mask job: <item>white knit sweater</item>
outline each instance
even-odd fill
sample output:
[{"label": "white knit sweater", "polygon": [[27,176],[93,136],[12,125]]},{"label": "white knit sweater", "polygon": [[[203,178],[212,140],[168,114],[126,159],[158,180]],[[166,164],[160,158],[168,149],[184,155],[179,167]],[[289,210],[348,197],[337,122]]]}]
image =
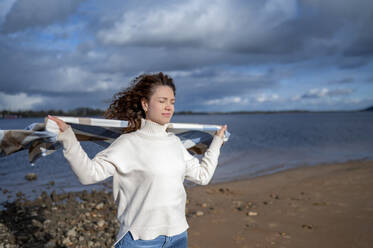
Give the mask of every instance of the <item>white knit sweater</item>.
[{"label": "white knit sweater", "polygon": [[175,134],[166,132],[167,124],[161,125],[149,120],[141,119],[141,128],[134,132],[120,135],[110,146],[95,155],[93,159],[89,158],[76,138],[71,128],[59,133],[57,138],[63,145],[63,153],[82,184],[92,184],[113,176],[113,195],[118,207],[117,216],[120,224],[120,228],[117,238],[117,242],[130,230],[134,239],[142,239],[146,240],[153,239],[160,235],[172,236],[183,232],[189,227],[185,216],[186,194],[183,182],[186,179],[201,185],[209,184],[217,165],[223,139],[215,135],[209,148],[204,155],[201,162],[189,153]]}]

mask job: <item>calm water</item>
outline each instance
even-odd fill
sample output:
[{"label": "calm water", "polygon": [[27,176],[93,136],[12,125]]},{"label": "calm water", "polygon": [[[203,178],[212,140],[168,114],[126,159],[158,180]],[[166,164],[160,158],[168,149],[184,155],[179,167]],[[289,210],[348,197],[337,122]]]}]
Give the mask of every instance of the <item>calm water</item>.
[{"label": "calm water", "polygon": [[[338,162],[356,159],[373,159],[373,113],[365,112],[357,112],[355,113],[298,113],[239,115],[179,115],[173,117],[173,122],[186,122],[210,124],[227,124],[231,135],[230,139],[222,148],[218,166],[211,183],[254,177],[296,167],[321,163]],[[32,199],[43,191],[51,192],[53,190],[64,192],[95,188],[98,189],[107,188],[102,184],[83,186],[79,183],[62,154],[61,149],[53,154],[40,159],[34,167],[28,164],[27,151],[18,152],[7,157],[0,158],[0,187],[2,192],[6,188],[11,194],[0,192],[0,202],[14,199],[16,193],[20,191],[26,194],[26,197]],[[8,120],[0,119],[0,129],[21,129],[34,122],[43,122],[43,118],[29,118],[23,119]],[[96,144],[82,142],[82,147],[92,159],[102,148]],[[38,174],[38,180],[30,182],[26,181],[24,176],[31,172]],[[55,181],[54,187],[47,184],[51,181]],[[111,184],[111,180],[107,179],[107,183]]]}]

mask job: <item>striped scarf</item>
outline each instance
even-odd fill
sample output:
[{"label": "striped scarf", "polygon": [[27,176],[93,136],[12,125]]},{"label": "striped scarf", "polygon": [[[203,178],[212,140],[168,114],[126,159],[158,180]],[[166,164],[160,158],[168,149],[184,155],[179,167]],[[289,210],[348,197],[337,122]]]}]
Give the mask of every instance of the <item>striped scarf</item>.
[{"label": "striped scarf", "polygon": [[[57,140],[57,136],[59,132],[59,128],[55,122],[46,117],[43,123],[33,123],[22,130],[0,130],[0,157],[6,156],[19,151],[28,149],[28,161],[33,166],[40,157],[49,155],[63,146]],[[128,121],[105,119],[82,117],[56,116],[71,126],[75,134],[78,141],[91,141],[105,148],[109,146],[114,140],[122,134],[123,128],[127,127]],[[218,125],[212,125],[185,123],[168,123],[166,131],[173,133],[178,136],[187,150],[193,154],[203,154],[207,149],[212,141],[215,132],[222,127]],[[230,134],[227,130],[225,132],[223,140],[228,141]]]}]

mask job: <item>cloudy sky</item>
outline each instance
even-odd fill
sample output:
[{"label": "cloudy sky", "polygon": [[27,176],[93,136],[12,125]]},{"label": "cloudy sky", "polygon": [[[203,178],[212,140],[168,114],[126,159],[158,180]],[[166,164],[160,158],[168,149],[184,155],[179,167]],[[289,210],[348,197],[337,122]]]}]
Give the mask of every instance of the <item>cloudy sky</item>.
[{"label": "cloudy sky", "polygon": [[273,110],[303,109],[308,110],[355,110],[373,105],[373,34],[371,26],[373,22],[373,0],[216,0],[204,1],[196,0],[180,1],[172,0],[144,1],[56,0],[0,0],[0,109],[11,110],[72,109],[78,107],[106,108],[115,93],[127,86],[130,81],[139,74],[163,71],[173,77],[176,87],[176,110],[208,111]]}]

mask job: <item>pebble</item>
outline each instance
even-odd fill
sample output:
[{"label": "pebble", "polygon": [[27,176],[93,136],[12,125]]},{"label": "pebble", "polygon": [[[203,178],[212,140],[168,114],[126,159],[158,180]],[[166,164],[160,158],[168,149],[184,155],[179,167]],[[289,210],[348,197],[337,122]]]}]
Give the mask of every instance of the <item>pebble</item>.
[{"label": "pebble", "polygon": [[199,210],[199,211],[196,212],[196,216],[203,216],[204,214],[204,212]]},{"label": "pebble", "polygon": [[76,235],[75,227],[71,229],[67,232],[67,236],[70,236],[75,237]]},{"label": "pebble", "polygon": [[100,227],[103,227],[105,225],[105,221],[103,220],[99,220],[101,221],[98,221],[97,225]]},{"label": "pebble", "polygon": [[95,208],[98,210],[103,209],[104,205],[104,203],[100,202],[102,203],[97,204]]},{"label": "pebble", "polygon": [[272,194],[271,192],[270,197],[275,199],[279,199],[279,196],[277,194],[273,193]]},{"label": "pebble", "polygon": [[29,173],[25,175],[25,179],[29,181],[36,180],[37,180],[37,175],[34,173]]},{"label": "pebble", "polygon": [[[119,224],[116,218],[116,206],[112,198],[112,192],[96,192],[94,194],[88,193],[78,192],[67,194],[48,194],[44,192],[36,199],[31,201],[27,200],[19,199],[4,205],[4,210],[0,210],[0,216],[16,216],[7,220],[6,225],[0,223],[0,248],[5,247],[37,247],[110,247],[115,242],[116,234],[119,229]],[[9,230],[7,226],[17,227],[17,230]],[[78,200],[83,194],[84,200]],[[18,233],[15,239],[14,232]],[[60,200],[67,199],[67,201]]]},{"label": "pebble", "polygon": [[247,216],[257,216],[258,214],[258,212],[250,211],[247,213]]},{"label": "pebble", "polygon": [[313,229],[313,225],[308,224],[304,224],[303,223],[302,228],[306,229],[310,229],[308,230]]}]

